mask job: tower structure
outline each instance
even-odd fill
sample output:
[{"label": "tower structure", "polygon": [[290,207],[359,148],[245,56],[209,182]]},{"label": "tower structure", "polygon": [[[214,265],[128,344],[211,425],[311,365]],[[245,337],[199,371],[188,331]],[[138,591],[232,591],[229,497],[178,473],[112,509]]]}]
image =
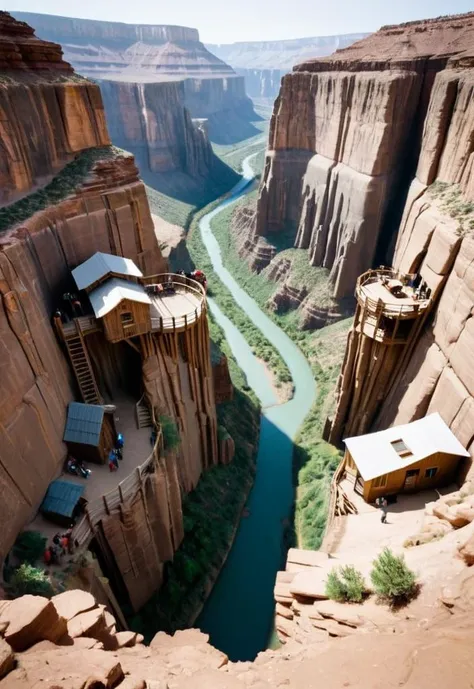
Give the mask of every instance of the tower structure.
[{"label": "tower structure", "polygon": [[328,420],[326,436],[333,444],[340,445],[344,437],[362,434],[368,431],[382,402],[408,357],[424,323],[432,302],[430,291],[419,277],[382,267],[362,274],[357,280],[356,291],[357,306],[353,326],[349,334],[343,365],[336,392],[336,410],[333,418]]}]

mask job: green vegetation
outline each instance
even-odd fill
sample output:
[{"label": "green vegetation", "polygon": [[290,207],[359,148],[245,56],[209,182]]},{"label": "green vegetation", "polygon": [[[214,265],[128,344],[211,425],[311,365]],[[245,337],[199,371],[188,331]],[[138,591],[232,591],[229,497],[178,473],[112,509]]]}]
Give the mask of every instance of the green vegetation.
[{"label": "green vegetation", "polygon": [[180,434],[177,425],[173,419],[166,415],[160,415],[158,420],[161,428],[165,452],[169,452],[177,448],[180,443]]},{"label": "green vegetation", "polygon": [[464,200],[461,188],[456,184],[450,184],[436,181],[429,187],[428,192],[432,197],[437,198],[441,201],[440,209],[447,214],[452,218],[458,221],[457,234],[462,237],[472,233],[474,230],[474,202],[470,202]]},{"label": "green vegetation", "polygon": [[199,232],[198,225],[200,218],[209,211],[211,207],[207,207],[194,216],[187,245],[190,254],[196,266],[205,272],[208,280],[208,292],[241,332],[251,347],[255,355],[267,363],[270,370],[276,375],[277,385],[291,381],[291,375],[286,365],[278,352],[263,335],[241,308],[237,304],[229,291],[220,280],[215,273]]},{"label": "green vegetation", "polygon": [[[326,525],[331,478],[342,457],[341,453],[333,446],[322,440],[322,433],[325,420],[332,410],[334,398],[333,394],[343,359],[348,331],[352,323],[350,318],[316,331],[302,331],[299,322],[299,314],[294,311],[283,314],[275,314],[267,305],[276,288],[275,283],[268,279],[267,269],[259,274],[252,272],[245,261],[239,258],[231,231],[231,222],[237,204],[225,209],[212,220],[212,230],[220,245],[225,266],[242,287],[254,298],[259,305],[298,345],[310,362],[317,385],[317,399],[295,439],[294,462],[294,479],[296,490],[294,533],[288,535],[288,544],[310,549],[320,548]],[[279,240],[280,256],[292,259],[292,281],[300,288],[304,284],[320,305],[329,305],[331,301],[328,289],[327,270],[310,266],[307,251],[287,248],[293,238],[283,235]],[[246,205],[255,200],[258,192],[254,191],[239,203]]]},{"label": "green vegetation", "polygon": [[79,185],[84,182],[96,163],[100,160],[104,160],[121,156],[125,156],[129,154],[113,146],[89,149],[80,153],[56,175],[52,181],[43,188],[4,208],[0,209],[0,232],[18,223],[23,222],[37,212],[62,201],[72,194]]},{"label": "green vegetation", "polygon": [[49,598],[54,594],[53,588],[44,570],[36,568],[29,564],[23,563],[19,568],[14,571],[9,580],[8,585],[9,591],[13,597],[17,597],[28,594],[41,596]]},{"label": "green vegetation", "polygon": [[333,568],[329,574],[327,579],[325,591],[329,599],[341,602],[350,602],[361,603],[366,592],[366,587],[362,573],[355,569],[353,566],[348,565],[338,568]]},{"label": "green vegetation", "polygon": [[13,547],[13,555],[22,563],[33,565],[42,557],[46,548],[47,538],[37,531],[24,531],[19,534]]},{"label": "green vegetation", "polygon": [[193,215],[196,211],[197,206],[166,195],[158,191],[147,185],[145,185],[147,195],[150,206],[151,212],[157,215],[167,221],[186,229],[191,221]]},{"label": "green vegetation", "polygon": [[396,606],[402,605],[408,602],[416,596],[418,589],[415,573],[409,569],[405,562],[403,555],[399,556],[395,555],[389,548],[385,548],[382,552],[373,562],[373,568],[370,575],[375,592],[383,599],[387,600],[391,605]]},{"label": "green vegetation", "polygon": [[[260,410],[253,395],[245,393],[246,382],[241,371],[230,353],[226,352],[229,359],[231,374],[236,387],[233,400],[217,406],[219,437],[230,434],[236,442],[236,453],[233,461],[228,465],[215,466],[203,473],[196,489],[184,498],[183,505],[184,539],[172,562],[165,565],[165,583],[139,613],[130,619],[131,628],[144,634],[147,641],[159,630],[171,632],[189,625],[201,608],[221,568],[232,542],[235,528],[253,482],[256,452],[258,441]],[[214,348],[225,341],[224,334],[216,323],[211,323],[211,332],[215,338]]]}]

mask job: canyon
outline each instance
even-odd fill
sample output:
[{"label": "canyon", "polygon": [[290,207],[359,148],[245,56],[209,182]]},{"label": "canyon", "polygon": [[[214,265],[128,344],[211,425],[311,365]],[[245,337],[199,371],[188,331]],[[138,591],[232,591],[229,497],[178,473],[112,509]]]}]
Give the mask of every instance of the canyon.
[{"label": "canyon", "polygon": [[[250,190],[249,155],[243,162],[244,177],[232,193],[194,223],[218,276],[263,335],[280,350],[295,383],[294,399],[279,405],[262,363],[246,381],[256,392],[265,389],[255,488],[243,513],[257,445],[259,411],[231,383],[227,356],[210,345],[206,303],[230,340],[231,329],[211,298],[204,297],[201,315],[181,332],[154,333],[112,346],[96,331],[84,338],[104,401],[117,404],[120,418],[146,408],[158,434],[150,449],[147,429],[130,435],[137,447],[148,446],[138,469],[88,509],[80,526],[92,550],[81,559],[70,590],[48,599],[30,595],[0,602],[0,687],[26,689],[46,680],[56,688],[153,689],[348,686],[469,686],[471,668],[474,542],[473,477],[467,462],[463,487],[420,507],[416,494],[392,511],[422,529],[405,543],[398,528],[373,523],[375,508],[344,516],[338,509],[339,448],[345,437],[406,423],[436,411],[474,458],[473,306],[474,218],[473,160],[474,12],[464,15],[390,26],[324,59],[314,52],[284,77],[273,114],[262,180],[254,206],[239,205],[230,225],[236,248],[251,268],[276,285],[271,303],[260,306],[233,280],[212,230],[211,219]],[[0,344],[3,351],[0,384],[0,462],[3,500],[0,560],[8,554],[16,536],[34,515],[50,481],[59,475],[66,452],[62,441],[67,404],[80,393],[50,320],[62,294],[74,288],[70,271],[96,251],[131,258],[146,276],[168,272],[168,260],[189,262],[181,231],[153,216],[132,155],[110,145],[107,124],[138,157],[143,174],[174,176],[174,193],[189,194],[189,182],[177,176],[210,179],[213,162],[206,129],[220,131],[214,102],[224,103],[220,84],[237,78],[201,45],[195,29],[42,17],[64,40],[86,70],[110,72],[98,85],[74,73],[57,44],[36,38],[31,27],[0,12],[0,122],[2,200],[0,204]],[[403,552],[420,579],[420,595],[405,608],[393,610],[368,600],[357,606],[326,600],[326,575],[335,564],[356,564],[367,576],[374,556],[387,544]],[[236,539],[214,591],[197,622],[212,638],[196,629],[156,634],[157,619],[177,592],[172,567],[183,569],[184,597],[193,597],[195,567],[209,566],[209,544],[215,531],[239,526]],[[392,314],[372,324],[360,289],[380,261],[394,266],[386,274],[411,278],[419,274],[429,295],[396,342]],[[333,366],[321,367],[322,340],[308,340],[306,331],[325,326],[354,311],[354,289],[357,301],[332,411],[316,444],[324,465],[311,465],[304,437],[296,448],[291,441],[303,419],[315,426],[330,404],[325,397]],[[319,552],[290,548],[282,569],[294,491],[298,502],[306,486],[292,486],[291,454],[295,450],[293,471],[320,472],[318,490],[306,498],[322,505],[325,536]],[[145,610],[154,632],[128,631],[120,604],[131,614]],[[275,628],[284,649],[254,653],[264,648],[275,606]],[[275,314],[295,316],[296,332],[285,335],[272,318]],[[194,620],[222,564],[221,559],[192,609]],[[205,92],[209,107],[198,123],[190,114]],[[251,348],[244,341],[236,358],[256,363]],[[200,493],[202,510],[185,513],[187,503]],[[188,75],[201,60],[208,79]],[[201,539],[183,551],[188,535],[201,530]],[[325,347],[335,346],[336,336],[330,326]],[[169,422],[179,438],[170,448]],[[227,510],[231,501],[237,505],[232,524]],[[381,322],[394,338],[378,335]],[[224,479],[228,493],[215,472],[228,469]],[[204,512],[212,513],[212,522],[203,527]],[[115,66],[103,54],[114,50]]]},{"label": "canyon", "polygon": [[268,99],[273,101],[279,93],[281,78],[292,70],[293,66],[309,58],[329,55],[338,49],[343,48],[365,37],[368,34],[345,34],[333,36],[320,36],[289,40],[271,41],[240,42],[229,44],[205,44],[212,53],[232,66],[238,74],[244,77],[247,95],[254,99]]},{"label": "canyon", "polygon": [[144,181],[156,190],[188,203],[205,203],[231,188],[238,180],[238,176],[213,153],[211,141],[221,144],[232,143],[258,133],[252,122],[259,120],[245,91],[244,79],[236,74],[232,68],[209,52],[199,40],[198,30],[192,28],[156,25],[132,25],[18,12],[14,15],[34,25],[39,37],[62,44],[65,59],[83,76],[95,80],[100,85],[112,143],[134,154]]},{"label": "canyon", "polygon": [[[63,310],[63,294],[75,289],[70,271],[97,252],[130,258],[144,274],[157,277],[169,269],[161,252],[143,184],[132,156],[110,145],[99,86],[75,74],[56,44],[37,39],[32,28],[3,11],[0,15],[1,112],[0,147],[7,155],[2,156],[2,203],[0,210],[0,342],[2,357],[0,428],[1,521],[0,558],[4,562],[19,532],[33,519],[51,481],[60,476],[67,453],[63,438],[68,403],[82,393],[83,375],[68,365],[68,355],[74,367],[74,353],[58,337],[51,317],[60,304]],[[122,481],[111,493],[108,466],[96,467],[90,480],[87,514],[75,525],[74,541],[83,548],[92,542],[114,585],[137,612],[161,585],[165,562],[169,562],[184,539],[183,500],[196,487],[203,472],[219,463],[227,464],[233,459],[234,441],[221,423],[218,440],[214,384],[221,404],[233,397],[225,357],[220,356],[214,373],[210,361],[210,343],[205,307],[183,332],[176,331],[111,345],[95,327],[91,334],[81,336],[91,374],[102,398],[121,411],[118,423],[126,424],[138,466],[127,469],[124,458]],[[146,427],[155,423],[155,439],[150,448],[150,429],[136,427],[139,404],[146,407]],[[178,443],[169,447],[161,423],[176,429]],[[253,455],[252,430],[244,454]]]}]

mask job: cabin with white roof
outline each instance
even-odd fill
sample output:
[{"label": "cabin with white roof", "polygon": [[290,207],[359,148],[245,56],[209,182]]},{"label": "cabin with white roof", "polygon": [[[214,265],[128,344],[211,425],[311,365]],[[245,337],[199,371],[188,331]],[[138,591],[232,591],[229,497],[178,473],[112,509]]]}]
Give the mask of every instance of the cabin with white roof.
[{"label": "cabin with white roof", "polygon": [[79,290],[86,290],[96,318],[101,320],[102,325],[106,338],[113,343],[151,332],[151,316],[150,312],[151,300],[144,287],[139,281],[144,276],[132,260],[118,256],[98,252],[71,272]]},{"label": "cabin with white roof", "polygon": [[392,427],[383,431],[347,438],[344,441],[346,448],[344,462],[346,472],[353,475],[355,479],[355,489],[361,493],[366,502],[374,502],[377,497],[425,490],[448,485],[457,479],[461,465],[470,455],[437,412],[409,424]]}]

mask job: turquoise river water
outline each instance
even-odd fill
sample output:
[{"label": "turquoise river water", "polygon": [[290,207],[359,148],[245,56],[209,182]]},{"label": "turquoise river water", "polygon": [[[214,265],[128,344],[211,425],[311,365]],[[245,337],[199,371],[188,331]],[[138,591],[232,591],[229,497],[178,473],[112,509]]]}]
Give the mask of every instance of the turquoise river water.
[{"label": "turquoise river water", "polygon": [[196,625],[209,634],[211,643],[228,655],[231,660],[251,660],[262,650],[268,647],[273,628],[274,601],[273,590],[276,573],[283,566],[283,532],[290,516],[293,498],[292,475],[293,438],[314,402],[316,392],[314,379],[309,365],[303,354],[285,333],[262,311],[254,300],[242,289],[223,265],[220,248],[211,230],[211,220],[226,207],[235,202],[250,190],[254,176],[250,163],[255,154],[246,158],[243,163],[243,178],[222,203],[200,220],[200,231],[214,268],[237,302],[266,337],[279,351],[291,372],[295,388],[294,397],[284,404],[279,404],[266,371],[238,330],[210,298],[209,303],[211,311],[223,329],[235,357],[262,404],[261,428],[255,481],[247,503],[250,516],[242,518],[231,551]]}]

